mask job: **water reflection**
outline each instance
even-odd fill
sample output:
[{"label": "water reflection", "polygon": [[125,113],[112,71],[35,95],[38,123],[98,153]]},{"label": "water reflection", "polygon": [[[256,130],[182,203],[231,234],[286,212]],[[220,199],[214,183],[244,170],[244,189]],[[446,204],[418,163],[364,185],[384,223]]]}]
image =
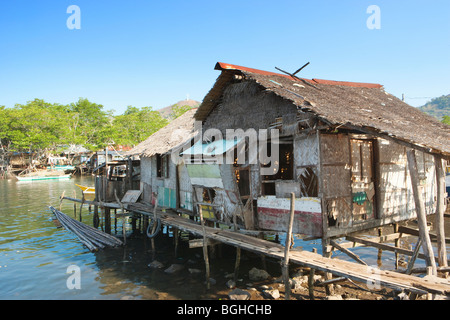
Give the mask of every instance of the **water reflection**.
[{"label": "water reflection", "polygon": [[[189,271],[197,269],[204,270],[204,266],[201,248],[188,249],[185,241],[180,244],[178,256],[174,256],[172,233],[167,231],[156,239],[157,259],[167,267],[174,263],[183,264],[185,269],[173,275],[165,273],[163,269],[153,269],[148,266],[153,259],[149,240],[138,235],[128,238],[126,247],[112,248],[92,253],[78,241],[77,237],[64,229],[55,227],[48,205],[59,206],[59,198],[64,191],[66,195],[80,197],[82,191],[74,184],[93,185],[93,177],[76,177],[70,180],[19,182],[0,179],[0,299],[180,299],[205,299],[204,273],[194,273]],[[234,248],[224,247],[211,262],[211,276],[217,280],[217,287],[226,288],[224,274],[234,272]],[[394,269],[395,259],[394,253],[384,251],[380,257],[376,248],[357,247],[351,250],[370,265],[390,269]],[[65,284],[69,276],[66,269],[71,265],[79,266],[81,273],[81,290],[69,290]],[[297,239],[295,245],[309,251],[314,247],[321,249],[320,240],[306,242]],[[243,261],[240,271],[244,274],[253,266],[260,267],[261,262],[257,256],[253,261]],[[73,203],[65,200],[62,204],[62,211],[69,215],[73,215]],[[271,274],[278,276],[281,271],[278,263],[266,264]],[[83,222],[92,225],[92,216],[84,205],[83,214]],[[402,240],[405,248],[414,250],[415,237]],[[352,259],[337,250],[332,256],[347,260]],[[121,219],[118,219],[117,236],[121,235]],[[424,262],[418,259],[416,263],[419,267]]]}]

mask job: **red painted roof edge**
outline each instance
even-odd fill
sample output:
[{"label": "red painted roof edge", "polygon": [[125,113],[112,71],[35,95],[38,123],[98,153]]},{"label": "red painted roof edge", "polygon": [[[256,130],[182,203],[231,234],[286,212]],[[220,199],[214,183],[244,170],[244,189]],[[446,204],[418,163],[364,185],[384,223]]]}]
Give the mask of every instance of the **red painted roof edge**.
[{"label": "red painted roof edge", "polygon": [[[294,80],[294,78],[288,75],[272,72],[256,69],[235,65],[221,62],[217,62],[216,67],[215,65],[215,70],[236,70],[245,71],[262,75],[267,75],[282,76],[289,79]],[[302,78],[300,79],[313,83],[332,85],[337,85],[354,87],[377,88],[381,88],[382,86],[381,84],[356,82],[340,81],[318,79],[314,78],[313,80]]]}]

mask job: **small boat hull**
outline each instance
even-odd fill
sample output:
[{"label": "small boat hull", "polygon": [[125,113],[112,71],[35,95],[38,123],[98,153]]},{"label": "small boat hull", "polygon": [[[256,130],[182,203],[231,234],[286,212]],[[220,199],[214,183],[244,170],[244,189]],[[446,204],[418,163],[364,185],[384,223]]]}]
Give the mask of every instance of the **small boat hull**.
[{"label": "small boat hull", "polygon": [[71,165],[57,165],[55,166],[47,166],[47,169],[49,170],[53,170],[70,171],[75,170],[75,167]]},{"label": "small boat hull", "polygon": [[61,180],[70,179],[71,177],[71,175],[69,173],[68,175],[50,176],[17,176],[17,179],[20,181],[27,181],[46,180]]},{"label": "small boat hull", "polygon": [[74,185],[78,186],[82,191],[83,195],[86,200],[94,200],[95,196],[95,187],[89,187],[83,186],[76,184]]}]

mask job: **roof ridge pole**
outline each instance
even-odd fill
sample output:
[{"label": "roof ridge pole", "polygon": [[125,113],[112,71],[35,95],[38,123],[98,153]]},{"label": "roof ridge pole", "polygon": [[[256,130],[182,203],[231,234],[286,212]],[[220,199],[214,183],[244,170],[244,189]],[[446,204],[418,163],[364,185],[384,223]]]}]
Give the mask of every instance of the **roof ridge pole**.
[{"label": "roof ridge pole", "polygon": [[444,171],[443,160],[440,155],[435,154],[434,157],[436,177],[437,191],[437,199],[435,217],[436,232],[437,236],[438,258],[438,262],[440,267],[447,266],[447,257],[445,239],[444,217],[445,207],[445,175]]},{"label": "roof ridge pole", "polygon": [[408,166],[410,174],[416,212],[418,221],[419,231],[419,236],[422,240],[422,248],[424,253],[427,266],[431,267],[431,271],[432,275],[436,276],[437,272],[433,249],[427,227],[427,223],[424,200],[423,197],[422,188],[420,185],[420,181],[418,173],[415,149],[411,149],[407,151]]}]

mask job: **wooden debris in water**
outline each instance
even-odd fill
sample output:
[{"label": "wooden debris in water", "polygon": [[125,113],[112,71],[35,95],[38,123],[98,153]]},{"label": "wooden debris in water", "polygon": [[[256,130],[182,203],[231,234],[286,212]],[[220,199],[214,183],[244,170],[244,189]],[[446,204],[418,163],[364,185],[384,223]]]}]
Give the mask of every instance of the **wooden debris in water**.
[{"label": "wooden debris in water", "polygon": [[60,211],[51,206],[49,206],[55,216],[61,224],[65,228],[75,234],[84,245],[91,251],[97,251],[106,247],[115,247],[120,246],[124,243],[121,240],[111,235],[94,228],[69,217]]}]

